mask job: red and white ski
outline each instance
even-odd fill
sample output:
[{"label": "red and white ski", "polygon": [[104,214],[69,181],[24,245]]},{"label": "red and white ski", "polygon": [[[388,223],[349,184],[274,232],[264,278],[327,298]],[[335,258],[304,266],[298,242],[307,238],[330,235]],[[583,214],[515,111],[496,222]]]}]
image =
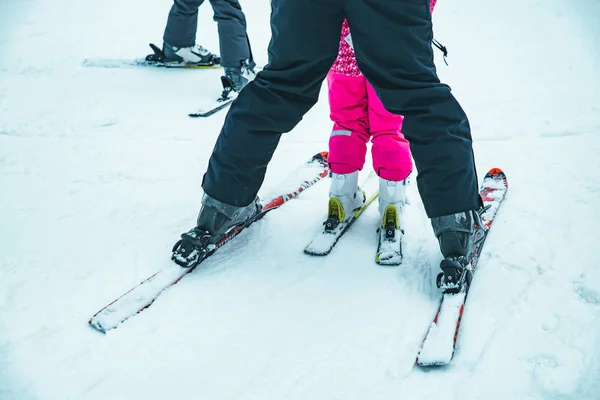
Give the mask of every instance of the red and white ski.
[{"label": "red and white ski", "polygon": [[[417,357],[416,364],[423,367],[448,365],[452,359],[456,346],[463,313],[471,281],[464,283],[459,293],[444,293],[437,313],[422,344],[421,349]],[[467,267],[474,274],[483,246],[498,210],[505,197],[508,188],[507,177],[501,169],[493,168],[484,177],[480,191],[484,206],[481,217],[484,228],[484,238],[476,248],[470,263]]]},{"label": "red and white ski", "polygon": [[[104,333],[117,327],[122,323],[150,306],[162,292],[175,284],[195,268],[183,268],[172,262],[162,269],[143,281],[138,285],[109,304],[93,315],[89,322],[92,327]],[[263,204],[262,211],[246,223],[230,231],[216,243],[215,247],[201,260],[203,261],[226,243],[234,238],[243,230],[263,217],[269,212],[278,208],[324,178],[328,176],[329,170],[327,161],[328,153],[322,152],[317,154],[296,170],[280,185],[283,193],[271,197]]]}]

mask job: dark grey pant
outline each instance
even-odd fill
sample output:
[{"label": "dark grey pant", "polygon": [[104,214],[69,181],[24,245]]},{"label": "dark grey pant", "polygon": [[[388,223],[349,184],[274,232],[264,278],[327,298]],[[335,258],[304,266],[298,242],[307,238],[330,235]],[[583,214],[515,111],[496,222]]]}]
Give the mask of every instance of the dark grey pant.
[{"label": "dark grey pant", "polygon": [[[249,42],[246,30],[246,19],[238,0],[209,0],[214,12],[214,19],[218,25],[220,46],[221,66],[240,66],[242,62],[248,60],[253,61]],[[175,47],[189,47],[195,45],[198,20],[198,9],[206,0],[175,0],[169,14],[163,38],[164,41]]]},{"label": "dark grey pant", "polygon": [[230,109],[210,160],[203,182],[203,188],[210,196],[228,204],[243,206],[250,204],[263,182],[267,166],[278,144],[281,133],[291,131],[318,99],[321,84],[337,55],[341,26],[345,16],[349,21],[357,60],[361,70],[375,89],[388,110],[404,116],[403,133],[410,143],[418,172],[418,185],[428,217],[435,217],[478,208],[480,204],[469,123],[465,114],[447,86],[440,83],[436,73],[431,45],[432,27],[428,0],[273,0],[272,24],[272,40],[269,47],[270,63],[242,91]]}]

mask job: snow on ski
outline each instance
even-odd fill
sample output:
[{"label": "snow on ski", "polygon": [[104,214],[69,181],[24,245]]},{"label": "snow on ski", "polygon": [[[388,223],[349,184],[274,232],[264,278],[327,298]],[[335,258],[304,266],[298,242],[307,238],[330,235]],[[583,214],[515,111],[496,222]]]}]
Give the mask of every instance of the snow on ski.
[{"label": "snow on ski", "polygon": [[[195,268],[183,268],[171,263],[154,274],[126,293],[121,296],[93,315],[89,322],[92,327],[104,333],[117,327],[126,320],[149,307],[163,291],[175,284],[184,276]],[[317,154],[296,170],[280,185],[280,194],[271,197],[267,197],[268,201],[264,202],[262,210],[259,214],[245,224],[229,231],[206,256],[202,261],[211,255],[219,248],[239,234],[242,230],[263,217],[269,212],[278,208],[330,174],[327,162],[328,152],[322,152]]]},{"label": "snow on ski", "polygon": [[353,223],[367,208],[378,196],[378,182],[376,172],[371,172],[361,186],[361,188],[365,191],[366,197],[365,203],[362,207],[355,211],[353,217],[347,221],[340,223],[332,230],[326,230],[325,227],[320,231],[306,247],[304,251],[306,254],[318,256],[323,256],[328,255],[341,237]]},{"label": "snow on ski", "polygon": [[378,238],[378,242],[375,260],[378,265],[397,266],[402,263],[402,238],[404,233],[401,228],[399,229],[394,227],[389,231],[380,226],[377,232]]},{"label": "snow on ski", "polygon": [[[466,281],[458,293],[444,293],[437,313],[422,344],[421,349],[417,357],[416,364],[423,367],[448,365],[452,359],[456,346],[461,322],[471,281]],[[505,197],[508,188],[507,177],[501,169],[494,168],[487,173],[483,180],[480,192],[484,205],[484,210],[481,217],[484,228],[484,238],[476,248],[472,259],[468,267],[474,275],[481,251],[498,210]]]}]

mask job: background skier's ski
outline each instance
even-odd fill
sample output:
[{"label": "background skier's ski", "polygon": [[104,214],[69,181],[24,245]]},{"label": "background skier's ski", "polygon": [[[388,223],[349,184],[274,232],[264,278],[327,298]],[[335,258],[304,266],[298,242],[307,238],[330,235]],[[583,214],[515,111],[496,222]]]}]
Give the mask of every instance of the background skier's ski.
[{"label": "background skier's ski", "polygon": [[199,63],[189,63],[181,61],[167,61],[161,49],[153,43],[148,44],[154,53],[143,58],[135,59],[105,59],[101,58],[97,59],[84,59],[83,65],[87,67],[115,68],[132,67],[153,67],[176,68],[192,69],[197,68],[220,68],[220,58],[217,56],[212,57],[209,62]]},{"label": "background skier's ski", "polygon": [[209,65],[187,64],[179,62],[161,62],[149,61],[142,58],[138,59],[121,59],[99,58],[85,58],[82,63],[84,67],[107,68],[131,68],[140,67],[163,68],[192,69],[210,69],[223,68],[219,65]]}]

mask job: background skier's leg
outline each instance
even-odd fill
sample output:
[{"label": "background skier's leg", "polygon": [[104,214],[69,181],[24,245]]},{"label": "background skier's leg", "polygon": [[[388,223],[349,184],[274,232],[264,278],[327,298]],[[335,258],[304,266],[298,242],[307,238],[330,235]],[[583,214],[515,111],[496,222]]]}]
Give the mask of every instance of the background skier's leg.
[{"label": "background skier's leg", "polygon": [[209,0],[214,10],[214,19],[218,25],[218,30],[220,46],[221,65],[228,67],[239,67],[244,61],[248,60],[252,61],[250,47],[246,29],[246,19],[238,0]]},{"label": "background skier's leg", "polygon": [[195,44],[198,21],[198,8],[205,0],[175,0],[169,14],[163,38],[164,42],[179,48],[186,47],[190,47]]}]

